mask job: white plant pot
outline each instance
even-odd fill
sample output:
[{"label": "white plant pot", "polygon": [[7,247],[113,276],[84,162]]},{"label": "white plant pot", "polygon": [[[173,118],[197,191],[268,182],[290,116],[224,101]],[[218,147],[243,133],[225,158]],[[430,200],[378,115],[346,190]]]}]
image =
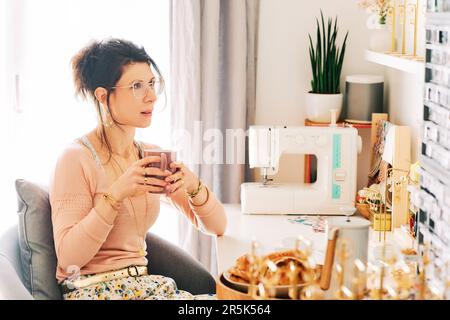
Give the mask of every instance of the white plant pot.
[{"label": "white plant pot", "polygon": [[339,118],[342,110],[343,100],[343,93],[335,94],[319,94],[307,92],[305,97],[306,117],[310,120],[316,122],[321,122],[330,123],[331,121],[332,109],[336,110],[336,122]]}]

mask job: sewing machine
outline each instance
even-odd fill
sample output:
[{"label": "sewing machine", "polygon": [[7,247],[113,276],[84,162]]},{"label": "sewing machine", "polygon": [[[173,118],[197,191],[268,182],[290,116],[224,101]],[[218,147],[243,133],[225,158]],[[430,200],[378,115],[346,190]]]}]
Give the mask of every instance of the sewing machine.
[{"label": "sewing machine", "polygon": [[[356,192],[357,156],[362,147],[362,141],[355,128],[331,126],[327,127],[292,127],[270,126],[250,126],[249,131],[249,158],[250,168],[261,168],[264,182],[246,183],[241,184],[241,212],[249,214],[293,214],[350,215],[354,213],[354,203]],[[317,179],[315,183],[309,184],[287,184],[275,183],[268,177],[276,174],[279,168],[279,160],[283,153],[313,155],[317,156]]]}]

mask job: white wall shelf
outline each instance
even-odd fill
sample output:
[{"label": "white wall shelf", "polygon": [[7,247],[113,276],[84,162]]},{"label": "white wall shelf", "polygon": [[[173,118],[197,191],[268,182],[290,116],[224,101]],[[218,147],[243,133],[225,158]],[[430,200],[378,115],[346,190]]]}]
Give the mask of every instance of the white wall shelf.
[{"label": "white wall shelf", "polygon": [[388,54],[373,51],[369,50],[365,50],[365,59],[368,61],[385,66],[390,68],[395,69],[420,76],[424,74],[424,61],[417,61]]}]

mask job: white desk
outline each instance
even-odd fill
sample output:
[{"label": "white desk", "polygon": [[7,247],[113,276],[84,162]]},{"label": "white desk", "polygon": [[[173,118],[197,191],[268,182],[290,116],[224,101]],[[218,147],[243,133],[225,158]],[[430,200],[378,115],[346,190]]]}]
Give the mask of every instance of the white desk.
[{"label": "white desk", "polygon": [[[315,233],[310,226],[290,222],[289,220],[298,216],[291,215],[245,215],[241,213],[239,204],[224,204],[228,220],[228,224],[227,229],[224,235],[217,237],[217,252],[218,272],[219,274],[226,270],[235,264],[235,260],[240,256],[251,251],[251,243],[253,239],[257,240],[261,245],[273,248],[278,248],[283,246],[283,239],[300,235],[311,241],[313,245],[313,255],[317,263],[323,264],[326,247],[326,233]],[[394,242],[401,247],[410,247],[411,241],[402,234],[399,229],[393,233],[387,232],[387,242]],[[373,254],[373,249],[379,245],[378,239],[378,232],[373,232],[371,227],[369,244],[368,258],[370,261]]]},{"label": "white desk", "polygon": [[234,265],[236,258],[251,251],[251,243],[254,238],[264,247],[278,248],[283,247],[283,239],[295,237],[301,235],[313,243],[314,257],[318,263],[323,263],[326,246],[326,233],[315,233],[310,226],[289,222],[297,216],[291,215],[245,215],[241,213],[239,204],[224,204],[228,220],[228,224],[227,229],[224,235],[217,237],[217,252],[218,270],[219,274]]}]

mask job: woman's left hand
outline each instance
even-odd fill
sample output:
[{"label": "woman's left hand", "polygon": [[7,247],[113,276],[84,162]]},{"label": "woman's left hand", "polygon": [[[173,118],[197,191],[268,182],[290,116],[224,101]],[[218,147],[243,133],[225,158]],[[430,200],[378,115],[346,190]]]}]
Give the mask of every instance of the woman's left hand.
[{"label": "woman's left hand", "polygon": [[181,188],[184,188],[186,191],[191,193],[196,190],[199,181],[198,177],[187,168],[182,162],[177,162],[175,161],[170,163],[169,167],[172,169],[176,169],[175,173],[165,178],[165,181],[171,183],[166,187],[166,191],[168,195],[175,192]]}]

